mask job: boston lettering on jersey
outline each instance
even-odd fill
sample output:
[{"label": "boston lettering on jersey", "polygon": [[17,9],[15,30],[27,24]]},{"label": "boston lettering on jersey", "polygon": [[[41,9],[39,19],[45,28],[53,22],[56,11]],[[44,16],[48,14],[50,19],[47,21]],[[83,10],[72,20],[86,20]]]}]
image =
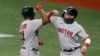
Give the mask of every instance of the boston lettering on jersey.
[{"label": "boston lettering on jersey", "polygon": [[63,33],[70,37],[72,37],[73,33],[72,31],[66,29],[60,28],[58,28],[58,32]]}]

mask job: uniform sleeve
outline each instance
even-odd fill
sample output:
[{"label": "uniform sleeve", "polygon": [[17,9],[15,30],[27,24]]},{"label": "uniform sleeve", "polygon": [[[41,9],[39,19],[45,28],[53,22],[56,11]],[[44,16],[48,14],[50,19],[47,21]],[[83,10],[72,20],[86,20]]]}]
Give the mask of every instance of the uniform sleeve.
[{"label": "uniform sleeve", "polygon": [[50,23],[54,25],[58,24],[57,23],[57,19],[58,20],[57,16],[51,16],[50,19]]},{"label": "uniform sleeve", "polygon": [[42,26],[43,22],[42,24],[42,19],[36,19],[34,20],[33,20],[31,25],[32,29],[35,28],[33,29],[38,29]]},{"label": "uniform sleeve", "polygon": [[43,23],[42,24],[42,19],[38,19],[36,22],[36,24],[37,28],[38,28],[42,27]]},{"label": "uniform sleeve", "polygon": [[79,33],[78,31],[78,36],[82,37],[82,39],[86,39],[89,35],[87,34],[82,26],[79,27],[80,29]]}]

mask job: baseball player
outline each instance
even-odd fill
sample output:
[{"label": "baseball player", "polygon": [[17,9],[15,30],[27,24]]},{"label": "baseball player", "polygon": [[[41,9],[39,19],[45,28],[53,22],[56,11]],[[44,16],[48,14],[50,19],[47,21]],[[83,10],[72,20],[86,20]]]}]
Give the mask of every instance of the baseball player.
[{"label": "baseball player", "polygon": [[[48,15],[49,19],[47,20],[46,18],[47,22],[49,22],[54,25],[57,31],[60,44],[61,49],[60,54],[60,56],[82,56],[86,53],[87,49],[90,44],[91,40],[89,36],[85,31],[83,27],[75,21],[75,17],[76,18],[78,13],[77,9],[72,7],[67,7],[69,8],[65,9],[61,17],[55,16],[50,16],[53,14],[57,15],[58,13],[58,11],[57,10],[53,10],[48,13]],[[84,43],[82,47],[81,47],[79,42],[78,39],[81,38],[84,40]]]},{"label": "baseball player", "polygon": [[[43,10],[41,5],[39,3],[36,7],[37,10],[41,13],[42,17],[42,19],[34,19],[35,14],[34,10],[31,6],[27,6],[22,9],[22,13],[21,11],[23,18],[24,16],[24,21],[21,23],[19,31],[21,37],[22,43],[21,49],[20,52],[20,56],[39,56],[38,46],[38,30],[41,26],[45,24],[45,20],[44,19],[49,17],[44,16],[46,15],[46,14],[44,10]],[[39,44],[41,44],[44,45],[42,44],[44,43],[39,40],[40,43]]]}]

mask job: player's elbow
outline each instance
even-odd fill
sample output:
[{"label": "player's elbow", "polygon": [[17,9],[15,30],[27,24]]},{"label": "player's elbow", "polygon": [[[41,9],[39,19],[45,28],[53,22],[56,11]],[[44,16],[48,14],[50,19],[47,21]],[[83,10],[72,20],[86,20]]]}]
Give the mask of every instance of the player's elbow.
[{"label": "player's elbow", "polygon": [[48,23],[49,23],[49,19],[47,18],[44,20],[42,20],[43,24],[44,25]]}]

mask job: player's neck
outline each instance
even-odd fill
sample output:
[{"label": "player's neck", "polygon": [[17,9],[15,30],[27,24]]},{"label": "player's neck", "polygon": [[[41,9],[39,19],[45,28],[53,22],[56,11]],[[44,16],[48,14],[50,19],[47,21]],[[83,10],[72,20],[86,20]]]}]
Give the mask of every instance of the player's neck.
[{"label": "player's neck", "polygon": [[27,20],[32,20],[34,19],[28,18],[24,19]]}]

